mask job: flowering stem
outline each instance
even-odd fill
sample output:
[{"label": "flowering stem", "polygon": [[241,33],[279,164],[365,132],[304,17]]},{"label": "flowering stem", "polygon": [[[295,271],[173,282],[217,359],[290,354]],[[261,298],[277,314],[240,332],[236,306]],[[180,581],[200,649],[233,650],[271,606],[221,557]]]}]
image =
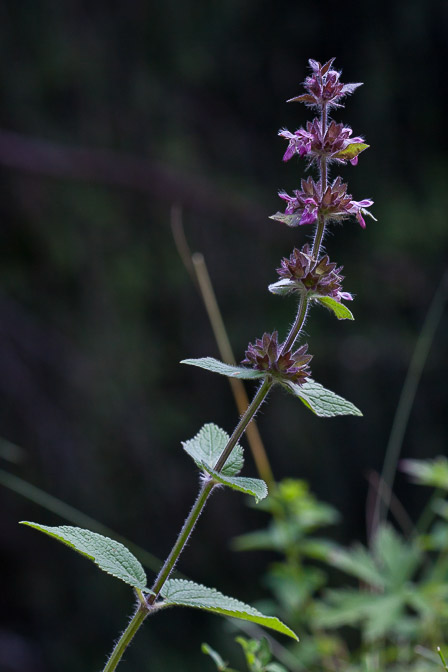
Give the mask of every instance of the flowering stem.
[{"label": "flowering stem", "polygon": [[[208,477],[204,480],[196,500],[167,559],[164,564],[151,590],[151,594],[147,601],[149,606],[153,604],[157,598],[162,588],[172,571],[190,536],[211,492],[216,484],[213,479]],[[214,471],[220,472],[236,444],[248,425],[255,415],[268,393],[273,384],[271,378],[265,378],[263,382],[246,411],[243,415],[229,440],[220,457],[214,467]]]},{"label": "flowering stem", "polygon": [[301,293],[300,300],[296,318],[291,328],[287,338],[282,347],[282,353],[287,353],[292,347],[296,339],[299,334],[305,320],[306,315],[308,306],[308,299],[306,293]]},{"label": "flowering stem", "polygon": [[318,257],[323,238],[325,230],[325,217],[319,213],[318,220],[313,246],[312,255],[316,262],[318,261]]},{"label": "flowering stem", "polygon": [[[314,240],[312,253],[315,260],[317,261],[325,230],[325,217],[319,212],[317,227]],[[327,157],[324,153],[320,158],[320,162],[319,164],[320,170],[321,200],[326,192],[328,180],[327,161]],[[322,136],[324,139],[327,129],[327,104],[323,102],[321,112],[321,130]]]},{"label": "flowering stem", "polygon": [[[325,192],[327,185],[327,157],[324,153],[320,159],[320,165],[322,196]],[[325,103],[322,104],[321,119],[321,130],[322,136],[324,139],[327,129],[327,107]]]},{"label": "flowering stem", "polygon": [[221,470],[239,439],[267,396],[273,384],[272,379],[266,377],[263,382],[243,416],[242,416],[229,441],[215,465],[214,470],[218,472]]}]

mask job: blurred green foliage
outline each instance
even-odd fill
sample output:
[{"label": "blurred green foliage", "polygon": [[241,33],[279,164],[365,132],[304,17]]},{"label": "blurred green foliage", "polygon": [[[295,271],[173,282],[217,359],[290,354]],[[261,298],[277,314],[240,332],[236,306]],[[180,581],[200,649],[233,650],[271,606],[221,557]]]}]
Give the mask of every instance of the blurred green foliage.
[{"label": "blurred green foliage", "polygon": [[[268,606],[298,633],[301,641],[278,654],[289,669],[326,670],[390,670],[396,672],[434,670],[440,664],[435,651],[446,642],[446,630],[448,623],[448,519],[446,515],[448,480],[440,476],[448,471],[448,459],[441,457],[432,461],[415,460],[404,464],[404,468],[420,484],[436,488],[427,505],[427,511],[407,537],[388,524],[381,524],[373,534],[368,547],[360,544],[345,547],[313,534],[322,526],[335,522],[335,511],[314,498],[303,481],[288,480],[280,483],[275,492],[262,505],[270,515],[268,527],[236,539],[234,546],[237,550],[274,549],[282,556],[269,567],[265,580],[274,598]],[[348,585],[341,585],[334,568],[348,576]],[[251,645],[255,651],[260,644],[255,638]]]}]

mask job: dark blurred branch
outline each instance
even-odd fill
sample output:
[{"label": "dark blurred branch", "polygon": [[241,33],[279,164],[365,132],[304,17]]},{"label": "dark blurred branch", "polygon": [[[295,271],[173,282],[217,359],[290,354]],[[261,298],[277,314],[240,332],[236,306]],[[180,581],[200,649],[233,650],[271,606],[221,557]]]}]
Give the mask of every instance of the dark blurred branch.
[{"label": "dark blurred branch", "polygon": [[412,409],[427,359],[448,298],[448,269],[445,269],[437,289],[434,295],[425,318],[422,328],[416,342],[415,348],[409,365],[395,414],[387,446],[376,500],[371,528],[371,535],[374,535],[380,524],[386,521],[391,501],[392,492],[400,454]]},{"label": "dark blurred branch", "polygon": [[213,217],[231,215],[252,224],[266,218],[266,214],[254,203],[236,193],[220,189],[210,180],[175,170],[163,164],[127,154],[118,153],[110,150],[69,147],[13,132],[0,130],[0,165],[19,170],[52,177],[78,180],[122,187],[147,193],[171,205],[174,200],[186,208],[201,212]]}]

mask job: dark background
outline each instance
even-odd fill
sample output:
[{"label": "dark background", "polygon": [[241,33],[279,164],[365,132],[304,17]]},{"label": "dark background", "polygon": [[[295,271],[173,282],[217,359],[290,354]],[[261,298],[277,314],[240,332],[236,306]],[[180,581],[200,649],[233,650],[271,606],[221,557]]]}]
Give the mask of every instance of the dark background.
[{"label": "dark background", "polygon": [[[300,92],[309,57],[323,61],[335,55],[344,81],[365,83],[333,117],[352,126],[371,146],[357,166],[340,168],[355,199],[373,198],[377,223],[368,218],[365,232],[353,220],[335,228],[325,242],[332,259],[345,266],[345,290],[355,292],[355,322],[338,322],[324,311],[314,310],[306,326],[315,379],[358,404],[365,418],[317,419],[297,401],[277,391],[258,419],[276,478],[291,476],[309,479],[313,492],[342,511],[344,521],[333,533],[341,543],[364,538],[368,472],[380,470],[392,421],[414,344],[447,262],[446,68],[447,2],[415,0],[336,3],[240,0],[152,1],[9,0],[0,4],[1,119],[0,123],[1,223],[0,268],[0,435],[21,449],[2,448],[1,467],[76,507],[162,558],[166,555],[195,495],[198,477],[179,445],[211,420],[230,432],[237,418],[226,379],[178,365],[183,357],[219,356],[202,304],[179,258],[170,229],[170,206],[180,204],[189,246],[204,253],[235,352],[242,359],[248,341],[275,327],[284,335],[293,316],[294,304],[266,292],[281,258],[305,242],[311,230],[290,230],[267,218],[280,207],[277,189],[293,190],[305,170],[302,162],[281,163],[286,144],[276,134],[283,125],[293,131],[310,117],[310,110],[284,101]],[[0,660],[6,672],[98,670],[132,607],[130,590],[58,544],[16,524],[21,518],[55,525],[66,521],[0,485],[2,581]],[[251,602],[266,594],[259,580],[270,557],[265,554],[235,554],[227,546],[232,536],[265,524],[265,516],[247,508],[245,499],[224,491],[213,498],[179,566],[189,577]],[[122,670],[213,670],[213,664],[199,653],[201,640],[222,649],[222,620],[175,609],[149,622],[128,654]],[[403,445],[403,457],[431,457],[446,451],[446,313],[436,333]],[[412,516],[417,515],[424,495],[398,475],[397,493]],[[246,473],[256,475],[248,453]]]}]

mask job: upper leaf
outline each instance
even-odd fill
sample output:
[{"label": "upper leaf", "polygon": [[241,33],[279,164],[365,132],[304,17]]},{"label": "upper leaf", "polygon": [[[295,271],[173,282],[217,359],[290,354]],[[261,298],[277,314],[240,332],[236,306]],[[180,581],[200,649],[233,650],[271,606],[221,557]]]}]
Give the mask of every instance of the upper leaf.
[{"label": "upper leaf", "polygon": [[196,608],[256,623],[284,634],[298,641],[297,635],[277,618],[266,616],[254,608],[235,599],[224,595],[216,590],[190,581],[175,579],[168,579],[160,592],[164,598],[163,606],[184,606]]},{"label": "upper leaf", "polygon": [[271,293],[282,296],[289,294],[295,291],[299,291],[299,288],[296,282],[288,278],[283,278],[276,282],[269,285],[268,288]]},{"label": "upper leaf", "polygon": [[[213,423],[208,423],[202,427],[198,434],[192,439],[181,443],[184,449],[195,461],[199,468],[213,469],[229,440],[228,434]],[[244,464],[243,451],[240,445],[237,444],[226,462],[222,470],[222,474],[228,476],[234,476],[240,472]]]},{"label": "upper leaf", "polygon": [[334,313],[338,320],[344,319],[355,320],[353,315],[346,305],[343,304],[331,297],[327,296],[318,296],[316,295],[311,298],[316,301],[328,308]]},{"label": "upper leaf", "polygon": [[251,495],[256,499],[257,503],[268,495],[268,489],[266,484],[263,480],[249,477],[227,476],[224,475],[224,468],[222,473],[218,473],[206,465],[203,465],[205,470],[212,476],[214,480],[235,490]]},{"label": "upper leaf", "polygon": [[27,521],[21,521],[21,523],[36,529],[60,541],[93,561],[100,569],[130,585],[141,590],[145,589],[147,580],[145,572],[142,566],[135,556],[121,543],[86,529],[69,526],[60,526],[50,527]]},{"label": "upper leaf", "polygon": [[332,158],[336,158],[344,160],[352,160],[358,156],[362,152],[371,146],[364,143],[351,143],[344,149],[332,155]]},{"label": "upper leaf", "polygon": [[181,363],[195,366],[230,377],[242,379],[258,379],[266,376],[266,372],[228,364],[222,362],[211,357],[207,357],[203,358],[182,360]]},{"label": "upper leaf", "polygon": [[278,212],[268,218],[278,222],[286,224],[287,226],[294,227],[298,226],[302,217],[302,213],[300,212],[292,214],[285,214],[281,212]]},{"label": "upper leaf", "polygon": [[309,378],[302,385],[298,385],[289,381],[282,381],[282,385],[296,396],[299,397],[304,404],[317,415],[321,417],[333,417],[341,415],[351,415],[362,416],[362,412],[350,402],[319,384],[315,381]]}]

